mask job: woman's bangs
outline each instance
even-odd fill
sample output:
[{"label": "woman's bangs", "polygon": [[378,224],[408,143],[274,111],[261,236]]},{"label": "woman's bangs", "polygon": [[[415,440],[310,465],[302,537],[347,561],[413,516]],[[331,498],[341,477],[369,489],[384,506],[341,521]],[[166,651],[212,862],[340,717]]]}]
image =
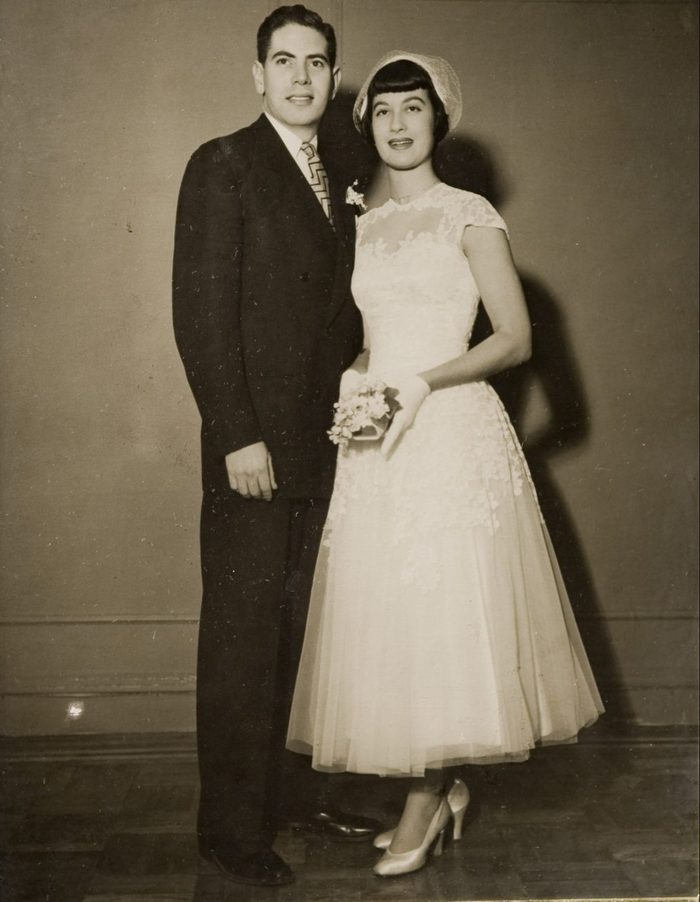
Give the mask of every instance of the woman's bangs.
[{"label": "woman's bangs", "polygon": [[431,90],[432,85],[429,75],[419,65],[407,60],[398,60],[383,67],[375,76],[370,87],[370,93],[372,97],[385,93],[398,93],[421,89]]}]

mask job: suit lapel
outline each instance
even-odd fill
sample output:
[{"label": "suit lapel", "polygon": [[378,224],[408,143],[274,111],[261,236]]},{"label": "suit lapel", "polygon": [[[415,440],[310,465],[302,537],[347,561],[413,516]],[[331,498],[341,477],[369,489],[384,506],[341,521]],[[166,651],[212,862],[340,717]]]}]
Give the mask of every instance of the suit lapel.
[{"label": "suit lapel", "polygon": [[345,203],[345,185],[329,174],[335,229],[330,224],[321,205],[304,175],[265,116],[263,114],[255,124],[258,131],[256,169],[261,170],[259,189],[270,195],[271,207],[279,207],[279,216],[288,217],[293,210],[292,220],[299,223],[298,227],[313,235],[335,259],[335,283],[329,306],[327,320],[328,325],[335,318],[350,296],[349,285],[354,254],[354,211]]},{"label": "suit lapel", "polygon": [[332,165],[329,169],[330,185],[337,239],[337,249],[336,278],[332,300],[327,321],[327,326],[333,321],[347,301],[351,299],[350,282],[354,260],[355,224],[354,210],[346,201],[346,191],[347,187],[343,180],[332,173]]},{"label": "suit lapel", "polygon": [[331,197],[333,208],[334,222],[338,239],[342,242],[349,240],[352,236],[354,239],[354,221],[352,209],[348,205],[345,199],[346,187],[329,170],[329,177]]},{"label": "suit lapel", "polygon": [[259,132],[258,139],[258,167],[265,170],[265,179],[269,188],[276,196],[288,215],[289,210],[299,211],[299,218],[304,224],[305,228],[335,249],[335,232],[315,194],[301,170],[265,116],[263,115],[256,123]]}]

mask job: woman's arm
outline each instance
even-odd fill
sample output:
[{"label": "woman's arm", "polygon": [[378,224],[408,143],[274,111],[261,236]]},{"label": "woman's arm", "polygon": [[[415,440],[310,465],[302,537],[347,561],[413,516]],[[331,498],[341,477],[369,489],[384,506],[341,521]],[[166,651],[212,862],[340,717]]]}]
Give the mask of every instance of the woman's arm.
[{"label": "woman's arm", "polygon": [[359,373],[364,374],[367,372],[369,361],[369,350],[366,346],[360,353],[350,366],[349,369],[352,369]]},{"label": "woman's arm", "polygon": [[531,356],[531,329],[525,300],[505,233],[500,228],[469,226],[464,230],[462,246],[467,257],[483,303],[493,329],[493,334],[460,356],[419,374],[432,390],[440,389],[483,379],[523,362]]},{"label": "woman's arm", "polygon": [[342,374],[339,389],[339,397],[344,397],[354,393],[361,383],[368,370],[370,353],[369,348],[369,336],[364,316],[363,314],[363,349],[358,355],[351,365]]},{"label": "woman's arm", "polygon": [[354,393],[361,383],[368,370],[369,356],[369,349],[364,349],[347,369],[342,373],[339,388],[339,397],[343,398]]},{"label": "woman's arm", "polygon": [[388,457],[400,437],[411,425],[426,396],[432,391],[480,380],[527,360],[531,351],[531,329],[524,297],[506,236],[502,230],[492,227],[468,226],[464,232],[462,246],[467,257],[483,303],[493,328],[493,334],[463,354],[434,368],[409,377],[396,386],[400,407],[382,443],[382,453]]}]

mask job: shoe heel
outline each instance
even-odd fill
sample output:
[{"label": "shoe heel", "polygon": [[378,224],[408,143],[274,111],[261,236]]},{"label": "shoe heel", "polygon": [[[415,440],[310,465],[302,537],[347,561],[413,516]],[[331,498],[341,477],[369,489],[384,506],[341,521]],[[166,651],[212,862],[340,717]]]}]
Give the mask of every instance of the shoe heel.
[{"label": "shoe heel", "polygon": [[448,803],[450,807],[453,819],[453,839],[456,841],[462,838],[465,814],[471,800],[469,791],[465,784],[460,780],[456,779],[451,790],[448,794]]},{"label": "shoe heel", "polygon": [[453,813],[453,838],[456,842],[461,839],[463,834],[463,826],[466,809],[466,806],[458,811]]},{"label": "shoe heel", "polygon": [[439,834],[435,843],[433,851],[433,857],[439,857],[443,854],[444,850],[444,846],[445,830],[443,829]]}]

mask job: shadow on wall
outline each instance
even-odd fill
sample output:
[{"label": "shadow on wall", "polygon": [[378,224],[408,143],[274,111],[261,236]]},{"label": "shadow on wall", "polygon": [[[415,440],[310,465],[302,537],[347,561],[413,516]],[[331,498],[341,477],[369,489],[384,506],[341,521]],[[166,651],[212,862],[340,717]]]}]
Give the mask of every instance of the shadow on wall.
[{"label": "shadow on wall", "polygon": [[[580,373],[562,315],[562,306],[540,281],[531,274],[520,274],[532,324],[533,344],[532,358],[526,364],[498,375],[490,380],[503,402],[521,439],[526,435],[523,424],[529,396],[538,385],[546,399],[547,420],[543,426],[528,435],[524,447],[544,518],[547,524],[584,642],[594,665],[609,717],[628,721],[633,715],[619,665],[602,614],[593,576],[571,512],[552,474],[551,463],[555,456],[582,446],[588,441],[591,429],[591,418]],[[481,308],[472,339],[475,344],[489,333],[488,320]]]},{"label": "shadow on wall", "polygon": [[[546,397],[548,416],[546,425],[527,438],[525,449],[543,512],[587,649],[595,665],[609,716],[613,719],[627,720],[633,716],[614,650],[603,619],[593,577],[571,513],[551,473],[550,461],[557,455],[585,445],[590,435],[591,419],[579,368],[567,334],[562,305],[533,274],[520,273],[533,327],[533,353],[530,362],[491,379],[519,434],[524,437],[523,422],[528,399],[537,384]],[[371,206],[383,200],[382,194],[386,188],[375,151],[367,146],[352,125],[353,93],[340,91],[325,117],[320,136],[325,160],[334,177],[348,186],[357,180],[359,189],[365,192]],[[442,142],[436,155],[436,172],[448,184],[483,195],[499,209],[507,199],[507,190],[496,172],[492,156],[482,143],[456,135]],[[482,340],[491,332],[485,311],[481,307],[472,336],[472,345]],[[606,686],[614,687],[613,695],[605,691]]]},{"label": "shadow on wall", "polygon": [[377,160],[376,154],[366,143],[355,129],[352,120],[352,110],[355,94],[341,88],[324,116],[319,132],[319,146],[323,155],[323,160],[331,176],[335,178],[339,184],[349,185],[357,180],[360,188],[364,189],[373,176]]}]

